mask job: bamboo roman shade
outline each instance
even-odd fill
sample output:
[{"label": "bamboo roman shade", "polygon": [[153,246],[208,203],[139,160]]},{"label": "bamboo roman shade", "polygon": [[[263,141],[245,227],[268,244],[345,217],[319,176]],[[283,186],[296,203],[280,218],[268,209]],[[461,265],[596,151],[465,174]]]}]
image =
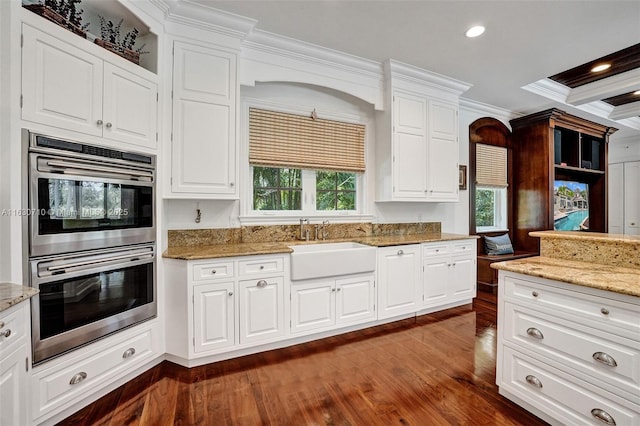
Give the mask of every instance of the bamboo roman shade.
[{"label": "bamboo roman shade", "polygon": [[507,172],[507,148],[483,144],[476,144],[476,184],[479,186],[504,187],[508,187]]},{"label": "bamboo roman shade", "polygon": [[355,124],[323,119],[313,119],[308,116],[304,116],[252,108],[249,109],[249,161],[251,165],[357,172],[365,172],[364,139],[365,125]]}]

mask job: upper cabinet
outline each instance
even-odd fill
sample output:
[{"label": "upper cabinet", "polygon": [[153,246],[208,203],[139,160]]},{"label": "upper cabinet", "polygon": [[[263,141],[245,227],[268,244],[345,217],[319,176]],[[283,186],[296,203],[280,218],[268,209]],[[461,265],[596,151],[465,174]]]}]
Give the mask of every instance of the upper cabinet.
[{"label": "upper cabinet", "polygon": [[[23,23],[22,72],[22,116],[23,120],[103,138],[107,141],[112,141],[152,148],[157,146],[157,119],[158,89],[155,74],[129,63],[106,51],[100,55],[102,49],[81,39],[70,32],[44,21],[42,27],[50,28],[50,32],[44,32],[27,23]],[[113,61],[108,61],[103,58],[113,56]]]},{"label": "upper cabinet", "polygon": [[376,117],[377,127],[376,156],[378,177],[377,182],[377,201],[420,201],[437,202],[458,201],[458,161],[459,151],[458,128],[458,97],[470,87],[464,83],[393,61],[388,61],[385,65],[385,72],[387,77],[385,110]]},{"label": "upper cabinet", "polygon": [[171,162],[171,192],[173,196],[204,197],[226,199],[238,198],[237,184],[236,124],[237,108],[237,53],[230,50],[179,41],[175,41],[173,52],[173,120]]}]

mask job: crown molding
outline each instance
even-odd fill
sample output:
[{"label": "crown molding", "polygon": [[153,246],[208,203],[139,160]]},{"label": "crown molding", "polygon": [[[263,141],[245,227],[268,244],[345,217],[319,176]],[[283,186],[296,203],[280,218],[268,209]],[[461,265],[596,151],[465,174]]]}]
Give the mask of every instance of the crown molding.
[{"label": "crown molding", "polygon": [[629,118],[636,117],[640,116],[640,101],[634,102],[617,106],[614,107],[612,112],[609,114],[609,118],[613,120],[617,120]]},{"label": "crown molding", "polygon": [[567,103],[576,106],[586,104],[595,101],[615,96],[638,90],[638,82],[640,82],[640,69],[635,69],[587,84],[572,89],[567,99]]},{"label": "crown molding", "polygon": [[414,66],[391,59],[388,59],[384,65],[388,75],[394,81],[394,85],[397,83],[405,83],[410,85],[427,86],[441,91],[445,90],[456,96],[459,96],[473,86],[468,83]]},{"label": "crown molding", "polygon": [[491,117],[503,119],[507,123],[507,127],[510,120],[516,118],[523,116],[523,115],[509,110],[462,97],[461,96],[459,103],[460,110],[463,110]]}]

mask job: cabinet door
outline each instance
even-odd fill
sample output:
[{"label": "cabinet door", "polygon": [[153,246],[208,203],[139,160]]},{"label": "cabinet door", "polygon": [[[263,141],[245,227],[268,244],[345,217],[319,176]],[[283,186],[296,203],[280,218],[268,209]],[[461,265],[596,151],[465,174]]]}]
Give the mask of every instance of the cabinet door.
[{"label": "cabinet door", "polygon": [[448,291],[449,286],[450,256],[437,256],[439,257],[424,258],[423,263],[424,269],[423,274],[423,301],[425,306],[429,307],[447,303]]},{"label": "cabinet door", "polygon": [[298,333],[333,326],[335,323],[335,284],[333,280],[314,280],[300,284],[295,284],[291,285],[291,333]]},{"label": "cabinet door", "polygon": [[149,147],[156,147],[157,99],[157,85],[153,82],[147,80],[113,65],[105,62],[104,67],[104,92],[103,115],[104,137],[123,142]]},{"label": "cabinet door", "polygon": [[218,195],[218,198],[236,198],[236,55],[232,53],[176,42],[174,47],[173,94],[172,191],[177,193],[208,194]]},{"label": "cabinet door", "polygon": [[640,162],[629,162],[624,164],[624,207],[625,227],[624,232],[628,235],[640,235],[640,190],[638,189],[640,186]]},{"label": "cabinet door", "polygon": [[611,234],[621,234],[624,232],[625,218],[625,209],[624,194],[625,190],[624,179],[624,163],[618,163],[614,164],[610,164],[608,168],[608,229]]},{"label": "cabinet door", "polygon": [[427,194],[430,201],[458,201],[458,161],[459,153],[458,138],[457,105],[431,99],[428,104],[429,110],[429,131],[427,167]]},{"label": "cabinet door", "polygon": [[393,166],[393,196],[397,199],[415,199],[420,200],[426,198],[426,178],[427,144],[426,121],[426,98],[397,92],[394,95]]},{"label": "cabinet door", "polygon": [[420,261],[420,245],[404,245],[379,249],[378,256],[378,318],[386,318],[418,311],[418,302],[420,298],[420,272],[421,268]]},{"label": "cabinet door", "polygon": [[23,98],[22,119],[97,136],[102,136],[102,126],[98,123],[102,118],[103,61],[77,48],[29,26],[24,24],[23,29],[22,72],[22,92]]},{"label": "cabinet door", "polygon": [[235,345],[234,322],[234,282],[225,282],[227,283],[207,284],[194,286],[194,353]]},{"label": "cabinet door", "polygon": [[239,281],[239,288],[240,298],[239,313],[240,344],[242,344],[265,340],[284,335],[284,285],[282,277]]},{"label": "cabinet door", "polygon": [[470,299],[476,296],[476,260],[475,256],[463,255],[453,255],[451,261],[449,287],[449,296],[452,302],[464,299]]},{"label": "cabinet door", "polygon": [[0,359],[0,425],[27,425],[27,400],[28,396],[26,387],[27,381],[27,374],[25,365],[27,357],[27,351],[25,346],[20,346],[19,348],[7,356]]},{"label": "cabinet door", "polygon": [[336,280],[336,324],[361,322],[375,319],[375,293],[373,276],[367,276],[365,277],[355,277]]}]

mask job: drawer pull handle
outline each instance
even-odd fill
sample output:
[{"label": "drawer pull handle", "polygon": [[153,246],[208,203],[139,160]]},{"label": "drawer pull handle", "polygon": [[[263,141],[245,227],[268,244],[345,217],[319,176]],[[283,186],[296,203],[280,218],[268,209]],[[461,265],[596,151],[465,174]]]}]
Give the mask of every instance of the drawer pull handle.
[{"label": "drawer pull handle", "polygon": [[0,332],[0,336],[7,338],[11,335],[11,329],[7,329],[5,330]]},{"label": "drawer pull handle", "polygon": [[135,353],[135,348],[129,348],[123,353],[122,358],[125,359],[132,357]]},{"label": "drawer pull handle", "polygon": [[531,327],[533,328],[528,328],[526,332],[527,332],[528,335],[537,339],[541,340],[544,338],[543,333],[539,330],[535,328]]},{"label": "drawer pull handle", "polygon": [[595,352],[592,356],[594,360],[595,360],[609,366],[613,367],[617,367],[617,363],[614,358],[610,355],[606,353],[602,352]]},{"label": "drawer pull handle", "polygon": [[609,315],[610,311],[606,308],[601,308],[600,312],[604,315]]},{"label": "drawer pull handle", "polygon": [[532,375],[527,375],[525,379],[528,383],[537,387],[538,388],[542,388],[543,386],[540,380],[536,377]]},{"label": "drawer pull handle", "polygon": [[591,412],[592,416],[598,420],[608,425],[616,425],[616,423],[613,417],[605,411],[601,409],[595,408],[597,409],[592,409]]},{"label": "drawer pull handle", "polygon": [[266,280],[259,280],[257,283],[257,287],[262,288],[266,287],[268,284]]},{"label": "drawer pull handle", "polygon": [[536,291],[533,291],[532,294],[533,297],[538,297],[539,295],[540,294]]},{"label": "drawer pull handle", "polygon": [[70,385],[74,385],[79,383],[83,381],[87,378],[87,373],[85,372],[81,372],[76,374],[71,378],[71,379],[69,383]]},{"label": "drawer pull handle", "polygon": [[397,253],[397,255],[402,255],[404,254],[403,250],[398,250]]}]

